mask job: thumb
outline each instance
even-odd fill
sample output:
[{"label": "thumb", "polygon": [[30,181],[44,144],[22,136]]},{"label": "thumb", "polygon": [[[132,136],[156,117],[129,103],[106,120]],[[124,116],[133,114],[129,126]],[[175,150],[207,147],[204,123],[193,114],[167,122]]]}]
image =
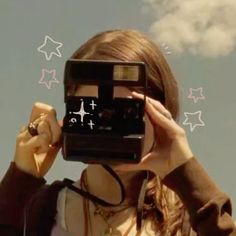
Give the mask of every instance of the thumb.
[{"label": "thumb", "polygon": [[36,158],[39,160],[35,163],[38,163],[38,171],[40,176],[44,176],[49,170],[53,164],[60,149],[60,146],[50,146],[47,153],[38,154]]}]

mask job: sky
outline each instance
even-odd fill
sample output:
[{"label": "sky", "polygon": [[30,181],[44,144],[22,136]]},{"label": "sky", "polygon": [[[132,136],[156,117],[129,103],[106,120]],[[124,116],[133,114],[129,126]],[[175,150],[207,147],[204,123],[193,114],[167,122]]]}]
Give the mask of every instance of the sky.
[{"label": "sky", "polygon": [[[236,0],[122,0],[118,1],[112,0],[93,1],[89,0],[73,0],[69,1],[55,0],[20,0],[0,0],[0,97],[1,119],[0,125],[1,141],[0,175],[3,176],[14,156],[15,138],[21,126],[28,123],[31,107],[37,100],[52,105],[56,109],[59,119],[63,119],[65,106],[63,99],[63,76],[65,62],[80,45],[96,33],[110,29],[119,28],[130,28],[138,30],[148,35],[158,44],[169,63],[178,81],[180,90],[181,114],[179,123],[186,131],[193,152],[219,186],[232,197],[233,203],[236,202],[236,191],[234,177],[236,162],[235,142],[236,138],[236,99],[235,95],[236,81],[235,75],[236,53],[235,49],[236,35]],[[64,161],[60,153],[55,163],[46,177],[49,182],[67,177],[77,180],[82,170],[86,166],[81,163]]]}]

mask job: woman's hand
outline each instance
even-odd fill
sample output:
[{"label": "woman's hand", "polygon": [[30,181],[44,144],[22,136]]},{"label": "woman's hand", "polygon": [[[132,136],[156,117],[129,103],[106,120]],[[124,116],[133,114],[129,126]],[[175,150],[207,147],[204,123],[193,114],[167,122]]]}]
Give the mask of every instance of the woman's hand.
[{"label": "woman's hand", "polygon": [[61,128],[57,120],[56,116],[56,112],[53,107],[46,104],[40,103],[35,103],[32,110],[29,122],[35,124],[37,128],[37,134],[34,136],[31,135],[28,130],[28,126],[23,126],[17,138],[16,143],[16,147],[14,159],[16,166],[21,170],[34,176],[39,177],[43,177],[48,171],[52,165],[58,152],[60,148],[60,144],[59,143],[61,135]]},{"label": "woman's hand", "polygon": [[[148,116],[153,126],[155,139],[156,144],[152,151],[145,155],[142,159],[140,163],[136,164],[124,164],[116,166],[114,169],[118,171],[150,170],[162,178],[163,178],[174,169],[189,160],[193,155],[188,143],[186,135],[184,129],[179,126],[171,117],[170,113],[160,102],[148,97],[147,96],[145,109]],[[132,96],[136,98],[144,99],[143,95],[133,91]]]}]

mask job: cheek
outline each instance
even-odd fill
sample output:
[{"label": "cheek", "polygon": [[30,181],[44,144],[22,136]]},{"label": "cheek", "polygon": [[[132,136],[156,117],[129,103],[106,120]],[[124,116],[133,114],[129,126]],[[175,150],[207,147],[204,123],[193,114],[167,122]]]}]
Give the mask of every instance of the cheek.
[{"label": "cheek", "polygon": [[146,114],[145,116],[145,134],[144,143],[144,147],[143,151],[142,156],[146,155],[148,153],[152,147],[154,142],[154,132],[152,124],[150,120]]}]

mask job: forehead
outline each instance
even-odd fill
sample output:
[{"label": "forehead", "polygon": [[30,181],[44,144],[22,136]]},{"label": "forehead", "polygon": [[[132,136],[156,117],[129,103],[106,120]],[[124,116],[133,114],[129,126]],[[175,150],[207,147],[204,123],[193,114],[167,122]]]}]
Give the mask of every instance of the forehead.
[{"label": "forehead", "polygon": [[[78,96],[91,96],[98,97],[98,86],[94,85],[80,85],[76,91],[75,95]],[[116,97],[129,97],[131,96],[131,92],[132,90],[130,88],[122,86],[116,86],[114,87],[113,96]]]}]

